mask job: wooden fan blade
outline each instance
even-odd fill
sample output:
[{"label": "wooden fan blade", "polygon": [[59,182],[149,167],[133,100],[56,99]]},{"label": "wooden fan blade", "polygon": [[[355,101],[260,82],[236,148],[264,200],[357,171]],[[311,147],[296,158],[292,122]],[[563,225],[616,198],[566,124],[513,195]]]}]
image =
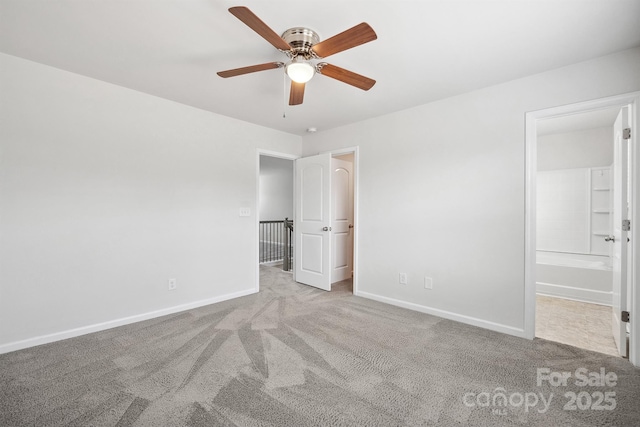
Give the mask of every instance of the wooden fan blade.
[{"label": "wooden fan blade", "polygon": [[345,31],[312,46],[312,51],[319,57],[323,58],[337,53],[366,43],[377,39],[377,35],[374,31],[368,24],[364,22]]},{"label": "wooden fan blade", "polygon": [[250,10],[247,7],[241,6],[232,7],[228,10],[231,13],[262,37],[279,50],[288,51],[291,49],[290,45],[285,41],[259,18]]},{"label": "wooden fan blade", "polygon": [[280,62],[271,62],[262,64],[250,66],[234,69],[223,71],[216,73],[221,77],[226,78],[241,75],[255,72],[268,70],[272,69],[281,68],[284,64]]},{"label": "wooden fan blade", "polygon": [[305,88],[305,83],[299,83],[292,81],[291,84],[290,94],[289,105],[299,105],[303,103],[304,94]]},{"label": "wooden fan blade", "polygon": [[323,75],[340,81],[366,91],[370,89],[377,82],[374,80],[369,78],[331,64],[319,64],[318,68],[318,72]]}]

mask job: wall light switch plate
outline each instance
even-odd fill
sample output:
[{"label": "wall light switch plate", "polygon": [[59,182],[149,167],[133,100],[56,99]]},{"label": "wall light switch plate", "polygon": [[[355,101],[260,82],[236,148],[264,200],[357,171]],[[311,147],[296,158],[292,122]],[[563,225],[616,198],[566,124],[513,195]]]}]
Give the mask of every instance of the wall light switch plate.
[{"label": "wall light switch plate", "polygon": [[424,279],[425,289],[433,289],[433,279],[429,277],[425,277]]},{"label": "wall light switch plate", "polygon": [[407,273],[399,273],[399,283],[404,285],[408,284],[408,282]]},{"label": "wall light switch plate", "polygon": [[249,208],[240,208],[239,211],[239,216],[244,217],[249,217],[251,214],[251,209]]}]

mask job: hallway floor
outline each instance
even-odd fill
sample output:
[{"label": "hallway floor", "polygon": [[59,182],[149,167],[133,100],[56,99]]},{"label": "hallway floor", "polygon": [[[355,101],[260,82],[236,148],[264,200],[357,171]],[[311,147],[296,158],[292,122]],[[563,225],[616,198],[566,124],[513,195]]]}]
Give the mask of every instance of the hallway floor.
[{"label": "hallway floor", "polygon": [[581,348],[611,355],[619,355],[612,335],[611,314],[611,307],[600,305],[580,302],[545,296],[536,295],[536,337],[571,345]]}]

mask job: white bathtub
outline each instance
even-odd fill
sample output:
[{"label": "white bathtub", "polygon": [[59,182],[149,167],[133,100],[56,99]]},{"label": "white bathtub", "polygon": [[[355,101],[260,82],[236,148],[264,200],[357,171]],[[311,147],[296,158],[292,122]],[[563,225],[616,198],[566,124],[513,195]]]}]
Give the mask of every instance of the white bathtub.
[{"label": "white bathtub", "polygon": [[536,251],[537,264],[553,265],[557,266],[574,267],[592,269],[611,271],[610,257],[599,255],[593,255],[577,254],[556,252]]},{"label": "white bathtub", "polygon": [[539,294],[564,298],[606,305],[611,305],[612,283],[612,272],[610,258],[606,256],[575,254],[541,251],[537,251],[536,278],[536,289]]}]

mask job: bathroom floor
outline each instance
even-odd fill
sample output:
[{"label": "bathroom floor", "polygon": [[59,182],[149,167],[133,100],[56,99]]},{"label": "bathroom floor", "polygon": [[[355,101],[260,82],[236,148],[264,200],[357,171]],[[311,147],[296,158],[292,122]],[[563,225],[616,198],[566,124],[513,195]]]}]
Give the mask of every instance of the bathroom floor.
[{"label": "bathroom floor", "polygon": [[618,355],[611,329],[611,307],[562,299],[558,298],[536,295],[536,337],[566,344],[611,355]]}]

